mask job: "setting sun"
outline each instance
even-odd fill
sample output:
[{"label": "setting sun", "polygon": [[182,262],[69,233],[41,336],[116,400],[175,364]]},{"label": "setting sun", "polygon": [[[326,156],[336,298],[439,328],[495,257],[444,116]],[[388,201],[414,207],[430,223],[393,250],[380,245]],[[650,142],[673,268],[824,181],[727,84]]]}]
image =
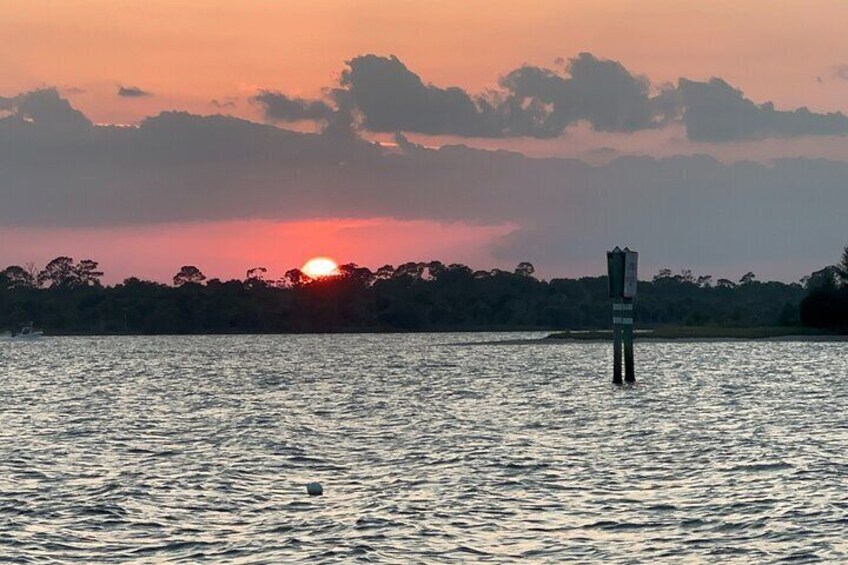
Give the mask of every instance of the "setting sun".
[{"label": "setting sun", "polygon": [[336,262],[327,257],[315,257],[306,262],[302,268],[303,273],[314,279],[337,275],[338,273],[338,266]]}]

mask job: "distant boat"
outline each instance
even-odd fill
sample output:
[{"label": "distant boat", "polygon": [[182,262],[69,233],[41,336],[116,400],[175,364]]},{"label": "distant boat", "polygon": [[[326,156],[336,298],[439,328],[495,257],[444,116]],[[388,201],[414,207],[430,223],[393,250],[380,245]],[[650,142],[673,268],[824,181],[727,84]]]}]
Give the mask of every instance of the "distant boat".
[{"label": "distant boat", "polygon": [[43,335],[43,331],[34,328],[31,322],[24,325],[19,332],[14,333],[10,334],[12,339],[19,339],[24,340],[39,339]]}]

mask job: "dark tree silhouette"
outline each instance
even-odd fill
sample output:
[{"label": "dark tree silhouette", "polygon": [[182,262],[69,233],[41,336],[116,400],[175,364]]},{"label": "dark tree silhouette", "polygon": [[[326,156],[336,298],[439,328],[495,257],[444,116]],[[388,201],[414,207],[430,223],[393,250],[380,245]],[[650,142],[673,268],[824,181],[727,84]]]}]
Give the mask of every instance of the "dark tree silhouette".
[{"label": "dark tree silhouette", "polygon": [[73,286],[78,281],[73,258],[62,256],[51,260],[37,276],[37,281],[40,287],[46,285],[52,288],[67,288]]},{"label": "dark tree silhouette", "polygon": [[805,285],[808,291],[800,306],[800,319],[804,325],[833,330],[848,334],[848,246],[846,246],[837,265],[829,266],[813,273],[807,278]]},{"label": "dark tree silhouette", "polygon": [[843,250],[840,261],[836,266],[837,272],[841,285],[848,285],[848,245]]},{"label": "dark tree silhouette", "polygon": [[246,280],[264,280],[265,276],[267,273],[267,268],[263,267],[256,267],[246,270]]},{"label": "dark tree silhouette", "polygon": [[100,279],[104,274],[103,272],[98,270],[99,263],[96,261],[88,259],[84,259],[74,266],[73,271],[75,279],[74,283],[84,286],[100,286]]},{"label": "dark tree silhouette", "polygon": [[520,276],[531,277],[535,272],[535,267],[529,262],[520,262],[517,266],[515,270],[515,274]]},{"label": "dark tree silhouette", "polygon": [[661,279],[671,278],[672,277],[672,273],[671,269],[665,268],[662,269],[661,268],[653,278],[654,281]]},{"label": "dark tree silhouette", "polygon": [[739,283],[741,285],[748,285],[756,282],[756,275],[752,272],[749,271],[740,278]]},{"label": "dark tree silhouette", "polygon": [[207,277],[195,266],[188,265],[181,267],[180,271],[173,277],[173,285],[177,287],[187,284],[201,284]]},{"label": "dark tree silhouette", "polygon": [[712,275],[702,275],[697,277],[696,284],[700,287],[704,288],[708,288],[712,286]]},{"label": "dark tree silhouette", "polygon": [[808,276],[804,278],[804,286],[808,291],[812,291],[822,287],[830,287],[835,290],[840,279],[839,274],[839,268],[836,266],[829,266],[812,273]]},{"label": "dark tree silhouette", "polygon": [[353,281],[358,284],[364,286],[370,286],[374,279],[374,274],[368,269],[351,263],[349,264],[345,264],[338,267],[339,277]]},{"label": "dark tree silhouette", "polygon": [[427,268],[428,278],[432,280],[437,280],[446,272],[447,268],[442,262],[438,261],[432,261],[427,264]]},{"label": "dark tree silhouette", "polygon": [[822,277],[803,300],[800,307],[800,317],[803,324],[808,326],[845,331],[848,330],[848,293],[844,288],[840,289],[832,277]]},{"label": "dark tree silhouette", "polygon": [[246,288],[254,289],[257,288],[263,288],[268,286],[268,281],[266,280],[267,268],[263,267],[254,267],[246,271],[246,275],[244,283]]},{"label": "dark tree silhouette", "polygon": [[296,268],[286,271],[283,281],[284,286],[292,288],[297,288],[309,284],[313,279],[304,273],[299,269]]},{"label": "dark tree silhouette", "polygon": [[34,288],[36,284],[36,279],[28,270],[16,265],[5,268],[0,274],[0,285],[7,289],[22,288]]},{"label": "dark tree silhouette", "polygon": [[393,274],[393,278],[407,278],[413,280],[420,280],[427,264],[421,263],[408,262],[401,265],[396,268]]},{"label": "dark tree silhouette", "polygon": [[[611,321],[606,277],[539,280],[530,272],[531,264],[520,264],[514,271],[474,269],[462,264],[445,264],[439,261],[405,263],[396,268],[386,265],[375,272],[352,263],[341,265],[336,276],[312,279],[298,269],[290,269],[276,285],[265,281],[266,271],[259,267],[249,270],[244,280],[207,280],[196,266],[184,266],[174,278],[174,286],[132,278],[113,286],[101,286],[98,264],[91,259],[78,263],[60,256],[39,273],[47,288],[39,288],[28,270],[14,265],[0,272],[0,330],[30,319],[50,333],[233,333],[375,331],[436,331],[609,328]],[[714,288],[692,273],[664,270],[651,281],[640,281],[636,323],[643,327],[666,325],[758,326],[804,322],[822,327],[841,327],[840,302],[848,291],[848,285],[838,287],[834,266],[812,275],[807,286],[770,282],[739,285],[721,278]],[[819,285],[819,279],[829,286],[805,301],[803,317],[798,304]]]},{"label": "dark tree silhouette", "polygon": [[394,267],[391,265],[384,265],[378,269],[375,273],[376,279],[381,280],[386,280],[392,278],[394,271]]}]

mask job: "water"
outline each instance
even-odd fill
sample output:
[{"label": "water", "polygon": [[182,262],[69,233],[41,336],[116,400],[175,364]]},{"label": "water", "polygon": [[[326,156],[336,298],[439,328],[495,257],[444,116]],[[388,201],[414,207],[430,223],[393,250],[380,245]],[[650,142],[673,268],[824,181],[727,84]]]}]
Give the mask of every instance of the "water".
[{"label": "water", "polygon": [[[848,560],[848,384],[848,357],[843,343],[636,343],[638,387],[620,389],[609,385],[610,345],[599,343],[544,345],[444,346],[494,336],[440,335],[48,338],[36,343],[0,342],[0,561],[27,563],[284,563],[653,562],[832,562]],[[315,479],[324,485],[324,497],[307,497],[304,484]]]}]

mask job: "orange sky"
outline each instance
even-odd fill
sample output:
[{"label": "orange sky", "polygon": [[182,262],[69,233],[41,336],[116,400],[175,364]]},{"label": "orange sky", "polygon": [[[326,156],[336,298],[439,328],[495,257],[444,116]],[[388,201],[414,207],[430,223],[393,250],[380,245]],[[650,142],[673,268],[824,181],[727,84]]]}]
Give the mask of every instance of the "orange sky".
[{"label": "orange sky", "polygon": [[[848,63],[848,42],[845,38],[848,4],[843,0],[639,0],[428,0],[422,3],[403,0],[3,0],[0,12],[0,97],[54,85],[78,108],[98,123],[133,123],[163,110],[182,109],[203,114],[223,112],[259,120],[261,110],[247,100],[262,88],[310,98],[336,83],[345,60],[364,53],[395,54],[425,81],[442,86],[457,85],[475,93],[496,86],[500,76],[524,63],[553,67],[557,58],[569,58],[585,51],[623,63],[630,71],[648,76],[655,85],[685,77],[702,80],[719,75],[756,102],[775,101],[776,107],[848,112],[848,80],[837,78],[834,68]],[[433,259],[467,261],[481,267],[494,267],[485,245],[510,230],[509,226],[474,227],[374,219],[353,226],[342,221],[288,223],[228,222],[112,231],[106,239],[98,230],[13,231],[0,225],[4,263],[44,262],[60,254],[98,258],[113,282],[131,273],[167,280],[182,263],[196,263],[211,276],[232,277],[257,264],[290,268],[319,253],[375,267],[388,262]],[[593,162],[592,149],[612,147],[625,153],[649,146],[655,155],[701,152],[706,148],[689,142],[674,128],[630,134],[605,134],[577,128],[558,139],[461,140],[466,143],[493,149],[503,147],[535,155],[579,156]],[[802,138],[726,145],[708,150],[721,159],[765,159],[778,155],[813,154],[846,158],[848,143]],[[140,98],[118,98],[118,85],[138,87],[154,95]],[[602,267],[578,265],[571,274],[594,272]],[[213,99],[234,104],[223,109],[212,104]]]},{"label": "orange sky", "polygon": [[[780,106],[807,106],[820,110],[848,110],[848,81],[834,78],[833,67],[848,62],[848,41],[844,41],[844,24],[848,19],[848,3],[840,0],[793,1],[727,1],[655,0],[651,2],[616,0],[461,1],[430,0],[426,2],[319,0],[146,0],[138,3],[109,0],[4,0],[0,18],[0,93],[7,96],[45,84],[87,90],[71,96],[75,104],[97,121],[130,122],[162,109],[183,108],[206,113],[216,111],[209,101],[230,96],[245,98],[257,88],[271,88],[310,97],[334,82],[345,60],[362,53],[395,54],[425,79],[441,85],[457,84],[473,91],[496,85],[498,76],[524,62],[545,65],[585,50],[618,61],[659,83],[685,76],[696,79],[720,75],[758,101],[772,99]],[[118,84],[137,86],[157,95],[146,99],[117,99],[114,94]],[[255,112],[244,103],[237,113]]]}]

